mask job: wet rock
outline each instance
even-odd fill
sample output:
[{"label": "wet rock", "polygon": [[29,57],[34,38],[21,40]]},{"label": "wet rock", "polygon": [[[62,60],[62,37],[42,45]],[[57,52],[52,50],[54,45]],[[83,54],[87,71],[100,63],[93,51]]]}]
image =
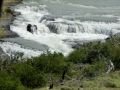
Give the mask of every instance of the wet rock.
[{"label": "wet rock", "polygon": [[20,15],[20,13],[14,13],[12,17],[8,17],[10,18],[6,20],[1,20],[0,23],[1,26],[3,27],[5,35],[4,38],[13,37],[18,37],[20,36],[16,33],[10,30],[10,26],[14,20],[17,15]]},{"label": "wet rock", "polygon": [[15,17],[21,15],[21,13],[19,12],[15,12],[14,14],[13,12],[13,17]]},{"label": "wet rock", "polygon": [[1,47],[0,48],[0,59],[4,60],[9,59],[9,56],[3,51]]},{"label": "wet rock", "polygon": [[117,34],[111,35],[107,38],[105,39],[108,40],[115,39],[116,38],[120,38],[120,33],[115,33]]},{"label": "wet rock", "polygon": [[113,37],[120,37],[120,33],[116,33],[118,34],[113,35]]},{"label": "wet rock", "polygon": [[5,34],[5,38],[11,38],[18,37],[20,36],[16,33],[9,30],[5,30],[4,32]]}]

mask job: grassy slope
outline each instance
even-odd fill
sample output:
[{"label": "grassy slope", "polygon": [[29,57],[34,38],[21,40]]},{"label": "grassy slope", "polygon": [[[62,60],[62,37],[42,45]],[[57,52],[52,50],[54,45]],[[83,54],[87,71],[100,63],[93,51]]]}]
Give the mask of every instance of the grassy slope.
[{"label": "grassy slope", "polygon": [[22,0],[4,0],[3,5],[3,11],[7,6],[8,8],[8,4],[13,3],[17,3]]},{"label": "grassy slope", "polygon": [[[53,87],[55,88],[50,90],[60,90],[62,88],[67,88],[71,90],[78,90],[79,87],[82,83],[83,87],[82,90],[120,90],[120,71],[114,71],[116,72],[111,72],[110,74],[105,76],[101,76],[91,79],[85,79],[81,81],[81,82],[76,85],[75,84],[74,86],[72,81],[65,81],[70,83],[67,83],[61,86]],[[45,88],[35,89],[33,90],[46,90],[47,87],[43,87]]]}]

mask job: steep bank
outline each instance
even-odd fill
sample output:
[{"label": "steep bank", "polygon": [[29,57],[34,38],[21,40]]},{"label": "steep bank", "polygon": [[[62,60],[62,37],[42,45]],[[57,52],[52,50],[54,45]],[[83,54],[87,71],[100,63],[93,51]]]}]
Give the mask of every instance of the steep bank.
[{"label": "steep bank", "polygon": [[[14,12],[13,14],[9,16],[4,19],[3,20],[1,16],[0,22],[0,26],[3,28],[4,36],[3,38],[11,38],[12,36],[12,38],[16,37],[20,37],[19,36],[17,33],[13,32],[10,30],[10,26],[14,20],[16,16],[20,15],[20,13]],[[4,8],[11,7],[12,7],[20,3],[21,3],[22,0],[11,0],[13,1],[9,0],[4,0],[3,6],[3,10],[2,14],[4,14],[3,12],[5,11]],[[9,59],[9,57],[2,49],[0,45],[0,47],[0,59]],[[0,41],[0,42],[4,42],[2,41]],[[5,15],[3,15],[3,16],[4,16]]]},{"label": "steep bank", "polygon": [[18,37],[17,33],[11,31],[10,28],[10,23],[11,25],[13,21],[17,15],[18,15],[20,14],[15,12],[13,15],[13,16],[10,17],[6,20],[0,20],[0,25],[1,25],[3,29],[5,34],[4,38],[14,37]]}]

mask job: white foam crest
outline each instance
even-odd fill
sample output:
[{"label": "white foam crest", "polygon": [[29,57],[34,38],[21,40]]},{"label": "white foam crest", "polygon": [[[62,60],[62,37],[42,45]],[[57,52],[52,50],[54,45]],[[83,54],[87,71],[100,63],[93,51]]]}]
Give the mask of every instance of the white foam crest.
[{"label": "white foam crest", "polygon": [[95,34],[81,33],[66,33],[62,34],[57,35],[63,40],[67,39],[75,41],[73,40],[84,40],[82,41],[86,40],[90,40],[88,41],[93,40],[95,40],[104,39],[108,37],[107,35],[99,34]]},{"label": "white foam crest", "polygon": [[9,50],[13,52],[20,52],[24,53],[24,57],[23,55],[24,58],[29,58],[41,55],[44,51],[40,51],[31,49],[15,43],[6,42],[2,42],[1,44],[0,42],[0,45],[4,52],[8,54],[10,56],[11,53],[7,51]]},{"label": "white foam crest", "polygon": [[78,33],[87,33],[102,34],[108,35],[113,34],[115,34],[119,32],[120,32],[119,27],[120,29],[120,24],[118,23],[112,23],[98,22],[92,22],[94,21],[88,22],[90,21],[85,22],[75,21],[71,21],[63,19],[59,19],[61,18],[57,19],[55,20],[57,21],[47,21],[43,24],[46,24],[52,32],[57,33],[69,33],[67,32],[73,33],[71,32]]},{"label": "white foam crest", "polygon": [[60,3],[64,4],[65,3],[59,0],[44,0],[45,2],[56,3]]},{"label": "white foam crest", "polygon": [[[102,14],[104,15],[94,14],[96,15],[89,13],[88,13],[83,16],[94,16],[107,17],[118,17],[120,16],[115,16],[112,14]],[[79,16],[79,15],[78,14],[78,16]]]},{"label": "white foam crest", "polygon": [[100,9],[106,9],[104,8],[109,9],[120,9],[120,6],[115,6],[111,7],[100,7]]},{"label": "white foam crest", "polygon": [[19,6],[19,8],[16,8],[15,11],[20,12],[22,13],[20,14],[28,14],[29,12],[29,15],[33,13],[40,15],[38,14],[47,15],[49,14],[47,10],[45,9],[45,5],[40,5],[38,6]]},{"label": "white foam crest", "polygon": [[68,5],[78,7],[87,8],[96,9],[98,8],[93,6],[89,6],[78,4],[68,3]]}]

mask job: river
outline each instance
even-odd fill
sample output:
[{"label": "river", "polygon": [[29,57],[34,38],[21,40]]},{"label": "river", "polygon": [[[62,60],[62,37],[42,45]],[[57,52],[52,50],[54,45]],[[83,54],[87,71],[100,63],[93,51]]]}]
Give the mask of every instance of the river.
[{"label": "river", "polygon": [[[13,32],[15,32],[20,36],[19,38],[9,39],[4,39],[9,42],[5,42],[1,43],[1,46],[6,53],[8,53],[8,50],[15,51],[24,52],[26,55],[26,57],[36,56],[47,50],[49,50],[52,52],[60,52],[64,54],[64,55],[68,55],[73,49],[72,47],[77,44],[79,44],[90,41],[97,40],[103,40],[112,34],[113,35],[119,32],[120,32],[120,0],[23,0],[22,3],[14,7],[14,10],[21,13],[21,15],[17,16],[10,28]],[[36,31],[32,33],[28,32],[26,28],[28,24],[34,25],[38,26]],[[27,49],[25,48],[24,47],[31,47]],[[23,47],[22,48],[20,45],[25,46]]]}]

